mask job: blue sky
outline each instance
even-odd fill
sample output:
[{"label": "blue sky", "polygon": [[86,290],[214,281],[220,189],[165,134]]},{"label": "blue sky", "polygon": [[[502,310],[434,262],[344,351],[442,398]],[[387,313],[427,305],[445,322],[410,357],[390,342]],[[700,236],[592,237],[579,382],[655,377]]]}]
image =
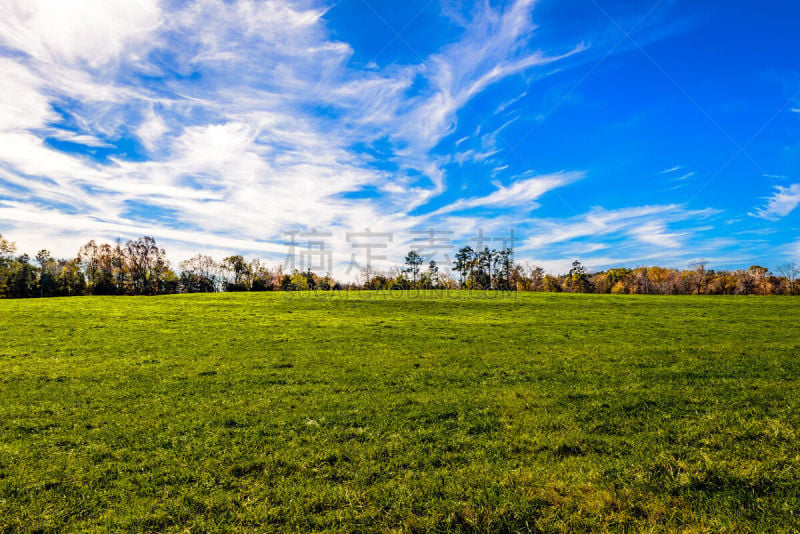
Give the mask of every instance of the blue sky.
[{"label": "blue sky", "polygon": [[717,269],[800,261],[800,6],[795,2],[684,1],[522,0],[503,2],[342,0],[337,2],[104,0],[46,1],[3,0],[0,8],[0,231],[30,254],[43,247],[70,256],[87,240],[156,236],[176,261],[203,251],[218,256],[237,253],[283,262],[288,231],[327,232],[337,274],[344,276],[353,254],[361,261],[365,252],[347,232],[387,232],[394,237],[380,253],[395,261],[413,245],[414,230],[450,231],[458,246],[481,230],[489,237],[517,234],[517,259],[560,272],[576,257],[595,270],[614,265],[662,265],[682,268],[701,259]]}]

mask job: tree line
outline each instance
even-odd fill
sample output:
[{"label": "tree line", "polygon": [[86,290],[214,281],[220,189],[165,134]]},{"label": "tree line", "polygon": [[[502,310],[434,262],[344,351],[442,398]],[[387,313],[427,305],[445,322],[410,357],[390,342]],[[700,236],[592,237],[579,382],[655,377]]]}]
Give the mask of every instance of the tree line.
[{"label": "tree line", "polygon": [[413,289],[457,289],[629,294],[778,295],[800,295],[800,269],[794,262],[781,265],[775,274],[765,267],[755,265],[743,270],[711,270],[701,263],[685,270],[657,267],[617,268],[591,273],[577,260],[567,273],[559,275],[547,274],[542,267],[516,263],[511,248],[475,250],[468,246],[459,249],[451,265],[440,266],[433,260],[426,261],[420,251],[410,250],[402,265],[383,272],[363,268],[356,283],[339,283],[329,275],[321,276],[309,270],[284,272],[282,266],[270,267],[258,259],[246,260],[242,255],[232,255],[218,261],[206,255],[199,254],[178,264],[178,270],[173,270],[164,251],[152,237],[142,237],[122,243],[99,243],[93,240],[82,246],[74,258],[56,259],[46,250],[39,251],[34,258],[16,252],[15,244],[0,235],[0,298],[18,298],[93,295],[148,295],[207,292],[329,290],[356,289],[376,290]]}]

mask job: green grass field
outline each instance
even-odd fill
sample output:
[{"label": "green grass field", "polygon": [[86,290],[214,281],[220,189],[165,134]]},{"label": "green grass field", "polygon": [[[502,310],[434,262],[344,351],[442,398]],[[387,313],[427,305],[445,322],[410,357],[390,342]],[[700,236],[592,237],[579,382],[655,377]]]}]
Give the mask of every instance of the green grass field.
[{"label": "green grass field", "polygon": [[800,514],[800,301],[791,298],[614,296],[525,294],[503,300],[464,295],[421,299],[403,293],[384,298],[369,294],[292,297],[278,293],[89,298],[0,301],[0,531],[193,531],[563,531],[582,530],[797,531]]}]

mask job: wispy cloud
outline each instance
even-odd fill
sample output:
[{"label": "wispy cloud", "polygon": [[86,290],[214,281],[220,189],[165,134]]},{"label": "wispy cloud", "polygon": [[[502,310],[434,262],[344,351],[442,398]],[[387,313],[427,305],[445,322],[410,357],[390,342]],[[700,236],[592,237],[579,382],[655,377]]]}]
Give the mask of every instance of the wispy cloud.
[{"label": "wispy cloud", "polygon": [[658,174],[667,174],[675,172],[680,170],[684,168],[681,166],[674,166],[669,168],[668,168],[659,172]]},{"label": "wispy cloud", "polygon": [[590,267],[597,269],[615,265],[645,265],[657,263],[680,267],[685,265],[692,258],[717,255],[722,244],[701,238],[705,233],[713,230],[713,224],[701,227],[691,224],[714,217],[720,212],[712,209],[692,210],[677,204],[631,207],[612,210],[596,208],[586,213],[563,220],[539,219],[530,221],[529,237],[520,245],[519,257],[544,266],[568,266],[569,262],[578,258]]},{"label": "wispy cloud", "polygon": [[664,223],[654,222],[649,222],[637,227],[630,231],[630,235],[636,239],[644,243],[651,244],[666,248],[677,248],[683,245],[683,240],[688,234],[684,233],[668,232]]},{"label": "wispy cloud", "polygon": [[[554,62],[579,49],[551,57],[528,47],[533,31],[530,0],[513,2],[505,11],[486,6],[465,24],[463,38],[409,66],[360,71],[347,65],[353,51],[347,43],[331,39],[323,17],[327,8],[283,2],[201,0],[171,8],[156,1],[81,1],[68,3],[9,1],[0,8],[0,42],[13,53],[3,59],[2,93],[18,96],[0,104],[0,159],[4,166],[0,195],[5,220],[23,223],[28,217],[8,201],[23,190],[28,208],[51,214],[52,228],[108,234],[139,225],[130,211],[130,201],[153,213],[148,229],[158,236],[174,235],[157,214],[168,212],[201,246],[206,234],[225,236],[235,243],[280,238],[285,228],[314,226],[360,228],[381,221],[389,230],[407,228],[414,220],[407,213],[445,191],[445,173],[430,150],[453,130],[459,110],[490,85],[522,71]],[[359,143],[371,144],[388,135],[390,156],[400,162],[401,172],[392,174],[375,166],[370,153],[352,149]],[[481,202],[488,205],[529,200],[537,195],[533,182],[502,188]],[[345,199],[344,194],[368,187],[381,192],[379,199]],[[134,143],[144,157],[129,158],[119,154],[122,145]],[[409,97],[406,90],[421,76],[429,89]],[[78,146],[73,151],[51,145],[48,138]],[[107,159],[97,159],[94,149],[109,149]],[[70,217],[57,216],[68,205]]]},{"label": "wispy cloud", "polygon": [[[318,228],[337,232],[365,229],[399,233],[430,227],[455,229],[458,239],[479,227],[501,233],[512,227],[528,236],[524,253],[552,258],[576,246],[596,256],[613,244],[633,260],[670,252],[676,258],[700,231],[685,222],[709,215],[666,200],[659,206],[595,208],[579,216],[560,214],[546,205],[556,189],[579,187],[592,177],[591,170],[562,159],[512,154],[502,137],[514,135],[528,118],[519,110],[541,96],[537,81],[576,61],[569,59],[586,49],[582,41],[540,42],[534,0],[513,0],[502,5],[477,0],[457,15],[451,5],[442,8],[459,28],[422,54],[413,40],[401,36],[394,41],[408,52],[402,61],[360,65],[356,46],[330,27],[333,2],[261,0],[199,0],[191,2],[108,0],[6,0],[0,7],[0,93],[14,97],[0,99],[0,230],[11,234],[23,249],[52,246],[57,254],[72,254],[80,240],[151,234],[169,244],[176,258],[206,249],[279,254],[287,230]],[[781,189],[757,215],[767,218],[792,211],[796,186]],[[660,172],[668,179],[687,180],[695,173],[678,164]],[[398,238],[393,247],[409,244]]]},{"label": "wispy cloud", "polygon": [[486,196],[463,199],[459,200],[436,211],[430,215],[435,215],[482,207],[500,207],[504,208],[517,207],[523,207],[529,210],[535,209],[539,205],[533,201],[551,190],[567,185],[585,176],[583,172],[560,172],[553,174],[523,178],[512,182],[508,187],[498,183],[496,190]]},{"label": "wispy cloud", "polygon": [[641,238],[647,234],[642,228],[658,229],[662,231],[666,222],[674,222],[701,215],[708,216],[714,211],[690,211],[679,205],[663,205],[661,206],[646,206],[608,210],[597,208],[583,215],[577,216],[565,221],[545,220],[535,222],[532,234],[523,245],[524,249],[534,250],[557,243],[561,243],[581,238],[615,234],[628,236],[632,234]]},{"label": "wispy cloud", "polygon": [[800,203],[800,184],[793,184],[787,187],[783,186],[776,186],[774,194],[767,200],[766,206],[755,209],[750,215],[770,220],[777,220],[790,214]]}]

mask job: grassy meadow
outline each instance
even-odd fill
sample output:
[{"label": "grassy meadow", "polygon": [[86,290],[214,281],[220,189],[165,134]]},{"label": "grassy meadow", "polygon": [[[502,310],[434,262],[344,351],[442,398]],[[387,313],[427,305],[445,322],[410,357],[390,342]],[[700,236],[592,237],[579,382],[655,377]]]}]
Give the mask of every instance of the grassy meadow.
[{"label": "grassy meadow", "polygon": [[130,531],[135,532],[287,531],[416,532],[628,530],[635,531],[797,531],[800,519],[800,300],[780,297],[682,297],[522,294],[493,299],[490,294],[395,294],[356,293],[297,296],[284,293],[206,294],[153,297],[84,297],[0,301],[0,532]]}]

